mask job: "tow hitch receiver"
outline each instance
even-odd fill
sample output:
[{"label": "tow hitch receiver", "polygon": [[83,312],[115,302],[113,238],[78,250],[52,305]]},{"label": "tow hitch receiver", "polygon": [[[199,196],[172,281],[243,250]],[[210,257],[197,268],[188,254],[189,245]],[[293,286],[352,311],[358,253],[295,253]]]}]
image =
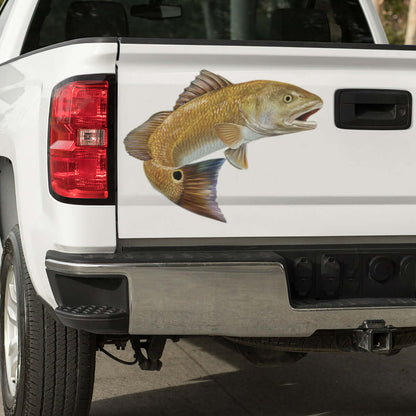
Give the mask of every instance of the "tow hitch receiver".
[{"label": "tow hitch receiver", "polygon": [[365,321],[359,330],[354,331],[354,335],[355,343],[359,350],[363,350],[371,353],[388,354],[393,351],[393,335],[395,328],[386,325],[385,320],[368,320],[370,321]]}]

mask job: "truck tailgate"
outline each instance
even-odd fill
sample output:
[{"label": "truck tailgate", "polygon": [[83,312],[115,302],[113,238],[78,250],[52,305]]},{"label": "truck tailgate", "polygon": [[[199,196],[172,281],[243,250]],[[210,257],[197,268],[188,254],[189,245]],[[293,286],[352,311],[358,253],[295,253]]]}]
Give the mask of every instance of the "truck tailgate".
[{"label": "truck tailgate", "polygon": [[[118,228],[119,238],[257,237],[312,236],[416,235],[416,136],[414,126],[403,130],[363,130],[341,129],[335,126],[335,92],[341,89],[385,89],[404,90],[413,94],[416,90],[416,80],[414,73],[416,53],[409,50],[326,48],[140,44],[121,42],[118,69]],[[318,122],[315,130],[264,138],[248,145],[248,170],[239,170],[226,161],[219,172],[217,186],[218,204],[226,220],[222,222],[196,214],[173,203],[151,185],[143,170],[143,161],[128,155],[123,141],[130,132],[158,112],[172,110],[178,97],[203,68],[220,75],[235,84],[255,80],[272,80],[293,84],[321,97],[325,106],[310,118]],[[207,155],[204,160],[224,158],[224,150]]]}]

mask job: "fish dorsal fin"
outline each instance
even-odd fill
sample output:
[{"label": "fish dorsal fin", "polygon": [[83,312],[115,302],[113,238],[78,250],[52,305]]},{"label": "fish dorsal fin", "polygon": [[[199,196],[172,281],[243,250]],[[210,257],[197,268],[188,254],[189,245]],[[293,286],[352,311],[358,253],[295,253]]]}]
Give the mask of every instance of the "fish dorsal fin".
[{"label": "fish dorsal fin", "polygon": [[186,88],[182,94],[179,97],[173,110],[175,110],[181,106],[192,100],[197,97],[201,96],[211,91],[220,89],[234,84],[219,75],[206,70],[202,70],[195,80],[191,82],[190,86]]},{"label": "fish dorsal fin", "polygon": [[228,149],[225,151],[225,155],[228,161],[235,167],[239,169],[245,170],[248,169],[247,154],[247,147],[245,143],[238,148],[236,149]]},{"label": "fish dorsal fin", "polygon": [[166,112],[160,112],[155,114],[151,117],[143,124],[130,132],[125,139],[124,142],[127,152],[132,156],[139,159],[144,161],[152,159],[151,151],[148,146],[149,139],[153,133],[163,122],[172,112],[164,111]]},{"label": "fish dorsal fin", "polygon": [[215,126],[216,133],[226,146],[232,149],[236,149],[240,147],[243,143],[244,139],[243,135],[243,131],[244,127],[236,124],[228,123],[220,124]]}]

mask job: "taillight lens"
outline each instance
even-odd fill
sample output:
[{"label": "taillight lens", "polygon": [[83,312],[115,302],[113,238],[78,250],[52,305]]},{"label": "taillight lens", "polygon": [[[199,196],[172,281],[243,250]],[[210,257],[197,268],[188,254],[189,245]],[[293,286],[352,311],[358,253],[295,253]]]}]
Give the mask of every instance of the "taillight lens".
[{"label": "taillight lens", "polygon": [[87,81],[71,82],[55,90],[52,101],[50,128],[50,143],[49,154],[50,178],[52,190],[59,196],[74,199],[108,199],[108,163],[107,159],[108,139],[108,103],[109,85],[108,81]]}]

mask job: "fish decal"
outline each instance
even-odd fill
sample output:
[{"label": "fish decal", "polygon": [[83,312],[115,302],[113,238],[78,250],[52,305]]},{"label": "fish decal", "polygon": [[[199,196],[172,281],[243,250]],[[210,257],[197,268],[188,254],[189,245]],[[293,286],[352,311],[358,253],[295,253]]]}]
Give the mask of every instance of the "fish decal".
[{"label": "fish decal", "polygon": [[315,129],[317,122],[309,121],[309,117],[321,109],[324,103],[321,98],[296,86],[280,82],[260,80],[235,84],[216,74],[203,69],[190,86],[186,88],[177,101],[173,111],[165,111],[154,114],[149,120],[129,133],[124,141],[127,152],[132,156],[144,162],[144,172],[153,187],[179,206],[200,215],[220,221],[227,222],[217,203],[217,193],[216,188],[219,171],[226,159],[207,160],[197,163],[192,163],[212,153],[225,148],[225,156],[229,163],[239,169],[248,169],[247,154],[247,145],[251,142],[265,137],[281,135]]}]

